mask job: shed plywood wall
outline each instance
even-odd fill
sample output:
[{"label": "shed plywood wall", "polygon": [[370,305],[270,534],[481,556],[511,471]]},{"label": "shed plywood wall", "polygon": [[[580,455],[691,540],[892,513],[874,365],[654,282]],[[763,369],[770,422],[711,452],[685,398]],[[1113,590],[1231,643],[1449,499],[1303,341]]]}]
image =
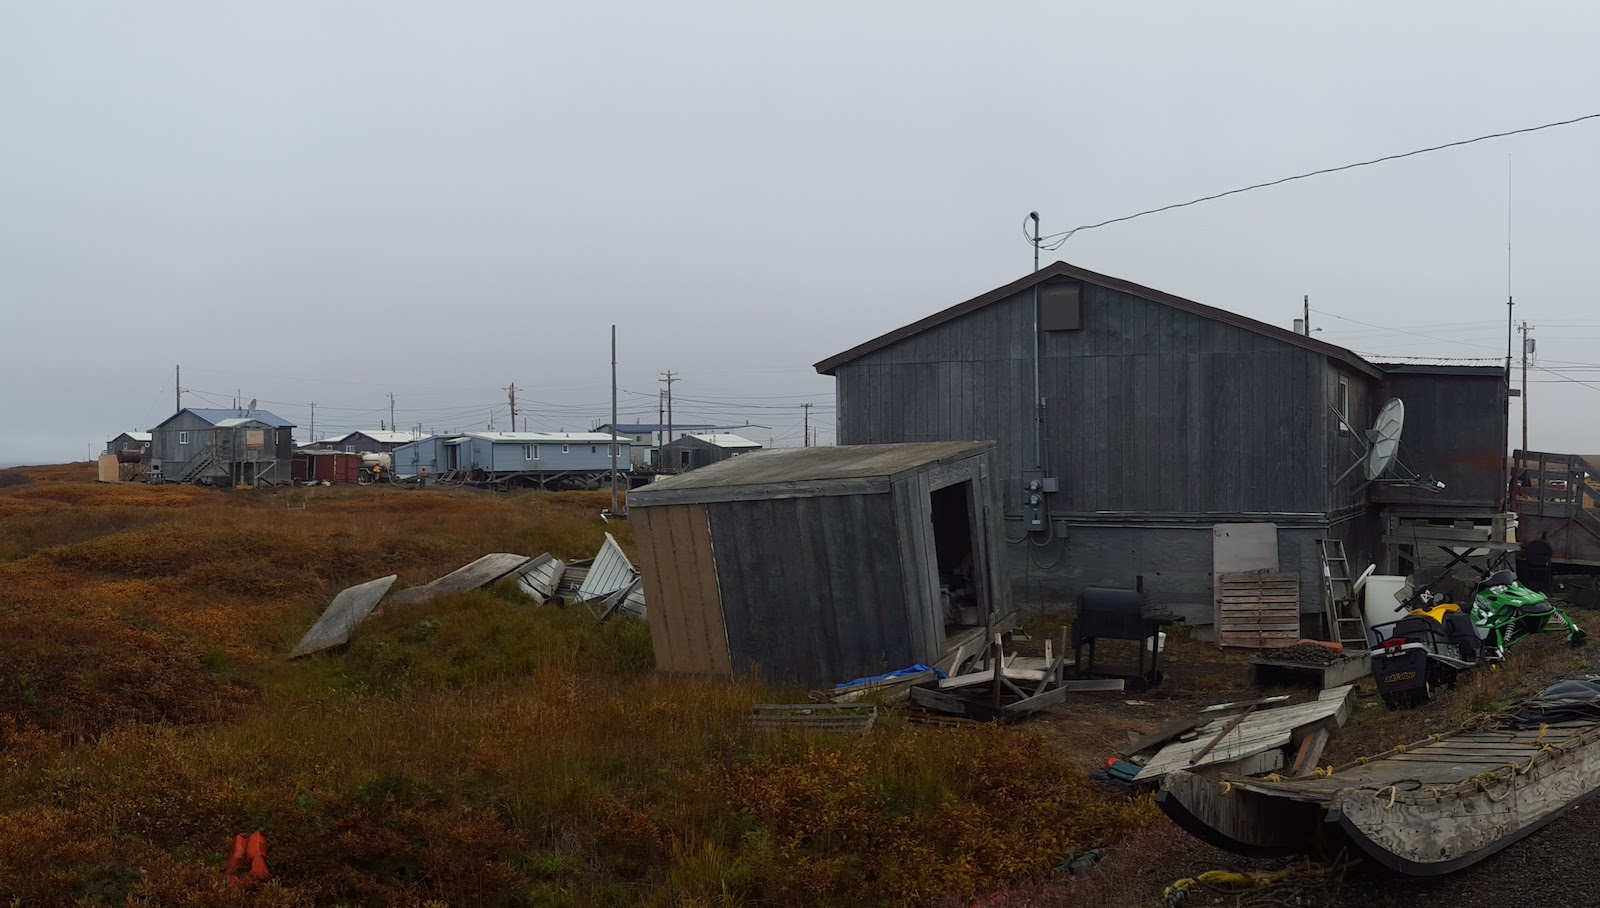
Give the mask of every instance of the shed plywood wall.
[{"label": "shed plywood wall", "polygon": [[732,670],[706,506],[695,504],[633,509],[633,519],[638,527],[636,538],[657,669],[664,672],[730,676]]},{"label": "shed plywood wall", "polygon": [[926,651],[922,632],[910,626],[894,510],[889,493],[739,501],[707,505],[733,669],[781,682],[829,684],[899,668],[940,655]]},{"label": "shed plywood wall", "polygon": [[[1082,296],[1083,330],[1043,332],[1042,392],[1048,400],[1045,445],[1049,472],[1061,480],[1061,493],[1052,497],[1052,510],[1231,514],[1323,511],[1327,493],[1322,461],[1314,453],[1324,445],[1323,355],[1248,330],[1109,289],[1085,284]],[[996,439],[1000,499],[1008,513],[1020,512],[1022,471],[1032,467],[1032,292],[1027,291],[932,328],[837,368],[839,439],[844,444]]]}]

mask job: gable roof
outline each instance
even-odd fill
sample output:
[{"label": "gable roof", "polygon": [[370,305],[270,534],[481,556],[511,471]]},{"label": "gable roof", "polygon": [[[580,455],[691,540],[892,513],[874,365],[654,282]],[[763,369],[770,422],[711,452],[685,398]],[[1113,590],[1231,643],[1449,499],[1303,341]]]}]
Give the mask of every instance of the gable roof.
[{"label": "gable roof", "polygon": [[873,339],[815,364],[818,373],[832,376],[838,367],[924,331],[1002,300],[1053,278],[1064,277],[1074,279],[1170,306],[1202,317],[1229,324],[1339,360],[1376,378],[1382,378],[1381,370],[1350,350],[1235,313],[1209,306],[1118,278],[1093,272],[1058,260],[1022,278]]},{"label": "gable roof", "polygon": [[276,428],[293,428],[295,424],[268,411],[259,409],[251,410],[228,408],[217,409],[211,408],[185,408],[157,425],[163,425],[185,412],[192,414],[215,426],[226,420],[235,419],[252,419]]},{"label": "gable roof", "polygon": [[410,432],[406,432],[387,430],[356,430],[336,436],[318,440],[317,444],[336,444],[344,441],[354,435],[362,435],[375,442],[385,444],[402,444],[417,440],[417,436]]}]

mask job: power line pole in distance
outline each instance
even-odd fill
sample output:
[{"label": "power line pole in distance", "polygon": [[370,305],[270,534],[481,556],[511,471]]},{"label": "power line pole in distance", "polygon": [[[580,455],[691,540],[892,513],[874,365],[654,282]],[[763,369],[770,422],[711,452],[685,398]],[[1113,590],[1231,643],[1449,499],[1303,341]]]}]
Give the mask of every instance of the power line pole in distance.
[{"label": "power line pole in distance", "polygon": [[670,445],[673,440],[673,401],[672,384],[681,379],[670,370],[663,372],[664,377],[660,381],[666,384],[667,432],[665,444]]},{"label": "power line pole in distance", "polygon": [[811,432],[809,422],[809,414],[813,404],[809,402],[802,404],[804,414],[803,447],[811,447]]}]

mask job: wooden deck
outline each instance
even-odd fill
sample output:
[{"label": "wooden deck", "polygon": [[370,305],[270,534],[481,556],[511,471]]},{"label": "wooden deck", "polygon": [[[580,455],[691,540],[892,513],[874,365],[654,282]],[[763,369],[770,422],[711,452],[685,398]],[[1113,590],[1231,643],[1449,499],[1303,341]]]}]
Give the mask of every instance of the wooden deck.
[{"label": "wooden deck", "polygon": [[1518,450],[1513,454],[1511,484],[1512,504],[1518,516],[1518,539],[1523,543],[1542,538],[1551,544],[1554,562],[1559,564],[1600,566],[1600,495],[1590,481],[1600,482],[1600,471],[1583,456]]},{"label": "wooden deck", "polygon": [[1238,853],[1260,856],[1316,852],[1333,837],[1392,870],[1410,875],[1435,876],[1469,866],[1529,834],[1557,816],[1566,806],[1600,788],[1600,720],[1556,722],[1525,729],[1505,725],[1436,736],[1311,778],[1206,778],[1184,770],[1167,775],[1158,802],[1173,819],[1197,837]]}]

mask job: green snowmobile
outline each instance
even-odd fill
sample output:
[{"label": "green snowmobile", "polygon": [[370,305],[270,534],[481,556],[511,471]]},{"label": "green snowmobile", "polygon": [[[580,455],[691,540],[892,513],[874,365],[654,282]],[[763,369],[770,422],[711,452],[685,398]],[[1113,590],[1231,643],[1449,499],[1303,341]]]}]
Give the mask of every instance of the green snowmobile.
[{"label": "green snowmobile", "polygon": [[1575,646],[1582,645],[1587,635],[1565,612],[1555,606],[1546,594],[1532,590],[1522,584],[1513,571],[1503,569],[1489,574],[1476,585],[1470,614],[1472,622],[1482,635],[1485,661],[1503,660],[1505,648],[1526,637],[1543,632],[1565,632],[1569,643]]}]

